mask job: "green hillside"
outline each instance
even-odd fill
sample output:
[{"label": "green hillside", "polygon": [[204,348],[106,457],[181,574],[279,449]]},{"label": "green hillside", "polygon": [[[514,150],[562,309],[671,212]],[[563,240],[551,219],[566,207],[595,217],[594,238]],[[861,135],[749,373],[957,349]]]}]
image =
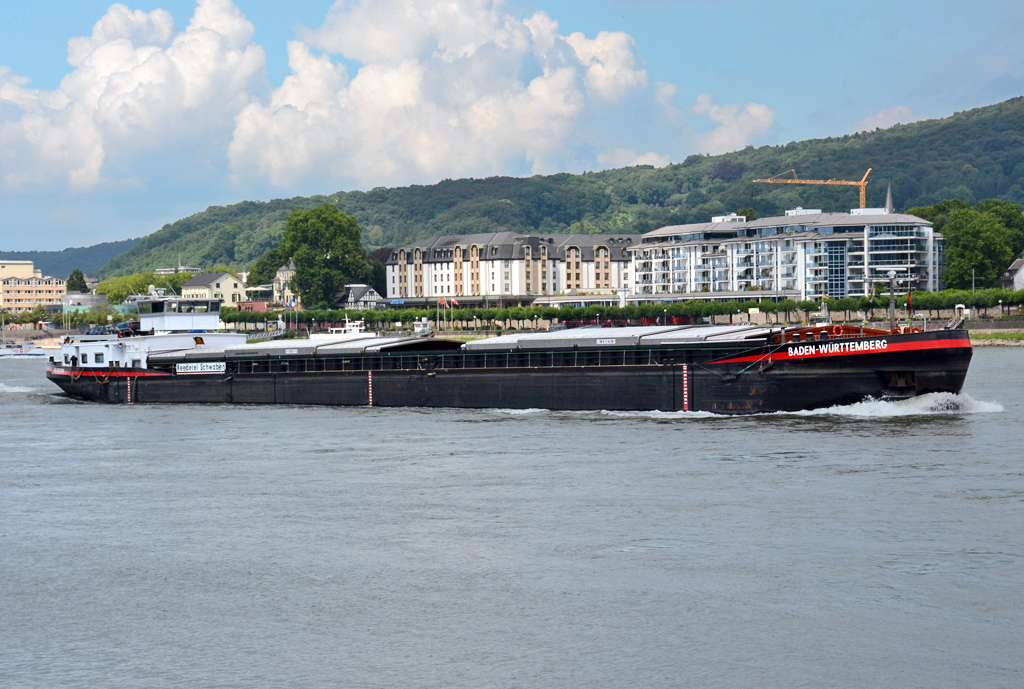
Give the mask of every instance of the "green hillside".
[{"label": "green hillside", "polygon": [[139,239],[130,239],[114,242],[108,242],[86,247],[65,249],[61,251],[42,251],[0,252],[0,260],[30,260],[44,275],[66,279],[74,269],[79,269],[90,275],[101,268],[115,257],[133,248]]},{"label": "green hillside", "polygon": [[337,193],[327,196],[241,203],[207,210],[163,227],[102,268],[103,277],[138,272],[182,262],[200,266],[226,264],[243,270],[280,240],[288,213],[294,208],[307,209],[329,200],[361,221],[366,249],[400,245],[427,236],[508,230],[553,233],[643,232],[670,224],[706,221],[713,215],[750,207],[761,217],[799,206],[842,212],[859,205],[857,188],[754,184],[753,179],[772,176],[794,168],[802,178],[859,180],[870,166],[868,207],[883,206],[888,181],[892,183],[896,209],[930,205],[952,197],[972,203],[990,197],[1024,204],[1024,96],[999,104],[958,113],[950,117],[840,137],[753,148],[717,156],[693,155],[683,162],[658,169],[642,166],[573,175],[447,180],[434,185]]}]

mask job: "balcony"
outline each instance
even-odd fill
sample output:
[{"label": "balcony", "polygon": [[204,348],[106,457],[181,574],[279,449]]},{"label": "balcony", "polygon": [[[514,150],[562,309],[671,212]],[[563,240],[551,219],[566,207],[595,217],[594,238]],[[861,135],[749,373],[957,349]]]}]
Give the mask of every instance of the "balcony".
[{"label": "balcony", "polygon": [[876,269],[901,268],[913,268],[924,265],[915,260],[897,261],[878,261],[872,260],[870,263],[870,267]]}]

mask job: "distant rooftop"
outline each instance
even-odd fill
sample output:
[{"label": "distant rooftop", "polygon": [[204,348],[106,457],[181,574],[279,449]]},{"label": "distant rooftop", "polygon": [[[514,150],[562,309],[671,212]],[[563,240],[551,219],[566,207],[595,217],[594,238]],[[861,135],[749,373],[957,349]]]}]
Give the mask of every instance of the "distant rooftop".
[{"label": "distant rooftop", "polygon": [[734,232],[744,229],[760,229],[778,227],[789,227],[810,230],[829,227],[843,227],[873,225],[913,225],[932,226],[931,222],[915,216],[888,212],[884,209],[854,209],[849,213],[827,213],[817,209],[798,208],[786,211],[785,216],[773,216],[748,221],[742,216],[714,216],[711,222],[667,226],[644,234],[643,239],[647,241],[661,237],[671,237],[686,234],[724,232]]}]

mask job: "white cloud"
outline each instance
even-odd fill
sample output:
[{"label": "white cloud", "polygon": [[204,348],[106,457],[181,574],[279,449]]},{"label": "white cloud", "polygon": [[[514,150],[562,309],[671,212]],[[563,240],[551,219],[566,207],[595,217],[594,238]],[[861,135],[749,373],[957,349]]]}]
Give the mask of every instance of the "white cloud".
[{"label": "white cloud", "polygon": [[884,109],[867,117],[856,125],[853,130],[854,132],[867,131],[873,131],[876,129],[885,129],[893,126],[897,124],[907,124],[925,119],[916,115],[905,105],[897,105],[890,108]]},{"label": "white cloud", "polygon": [[664,82],[657,82],[654,87],[655,95],[655,99],[658,105],[664,109],[670,120],[676,120],[682,112],[675,106],[675,98],[678,88],[675,84]]},{"label": "white cloud", "polygon": [[582,33],[576,32],[567,37],[566,41],[571,45],[577,57],[586,69],[586,82],[588,90],[610,102],[617,102],[630,91],[647,84],[647,72],[642,69],[634,69],[637,61],[633,52],[634,43],[630,35],[620,32],[609,32],[601,31],[595,39],[587,39]]},{"label": "white cloud", "polygon": [[[355,181],[363,185],[400,184],[452,176],[551,172],[566,168],[574,159],[581,115],[592,104],[614,104],[648,82],[627,34],[602,32],[591,40],[581,34],[559,35],[557,22],[542,11],[522,20],[504,11],[501,0],[452,0],[442,3],[426,0],[359,0],[336,3],[319,29],[301,32],[301,39],[289,43],[290,76],[266,103],[252,103],[241,111],[229,152],[234,179],[242,186],[258,177],[278,187],[292,187],[314,175]],[[331,60],[334,54],[361,64],[353,76]]]},{"label": "white cloud", "polygon": [[70,38],[67,58],[73,69],[55,91],[29,90],[28,81],[0,67],[0,103],[15,107],[15,114],[0,121],[0,144],[5,152],[0,161],[4,185],[11,188],[48,183],[63,177],[73,189],[91,188],[104,180],[104,168],[112,157],[120,164],[146,150],[182,147],[203,150],[217,145],[232,125],[233,116],[253,98],[251,93],[264,73],[265,57],[262,48],[252,43],[253,27],[229,0],[200,0],[187,30],[175,34],[172,17],[161,8],[148,13],[115,3],[95,25],[91,36]]},{"label": "white cloud", "polygon": [[682,154],[682,132],[652,134],[631,125],[656,109],[677,120],[676,86],[662,82],[649,89],[648,76],[630,35],[619,32],[561,35],[558,22],[541,10],[523,18],[509,9],[504,0],[348,0],[336,2],[319,28],[303,30],[288,45],[290,74],[273,90],[266,81],[264,50],[253,41],[255,29],[231,0],[199,0],[187,28],[177,29],[170,14],[162,9],[145,12],[114,3],[96,23],[91,34],[68,40],[69,72],[54,91],[33,89],[28,79],[0,65],[0,191],[26,189],[112,190],[146,186],[158,178],[162,186],[230,185],[252,192],[269,186],[304,194],[330,187],[433,182],[443,177],[546,173],[604,165],[667,164],[669,157],[643,141],[678,141],[668,149]]},{"label": "white cloud", "polygon": [[697,140],[702,152],[717,154],[735,150],[754,142],[770,132],[775,125],[776,113],[764,104],[749,103],[744,106],[733,104],[719,106],[714,104],[712,96],[708,94],[700,94],[691,112],[705,117],[718,124],[716,128],[704,134],[698,135]]},{"label": "white cloud", "polygon": [[655,167],[666,167],[671,161],[668,156],[650,152],[638,155],[634,150],[621,148],[598,154],[597,159],[602,166],[615,167],[626,167],[640,165],[651,165]]}]

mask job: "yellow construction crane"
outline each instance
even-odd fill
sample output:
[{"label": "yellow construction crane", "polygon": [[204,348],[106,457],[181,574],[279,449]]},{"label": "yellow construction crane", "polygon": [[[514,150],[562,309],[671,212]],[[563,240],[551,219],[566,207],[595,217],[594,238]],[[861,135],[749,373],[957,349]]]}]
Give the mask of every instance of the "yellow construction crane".
[{"label": "yellow construction crane", "polygon": [[[788,171],[770,178],[752,180],[755,182],[774,184],[802,184],[855,186],[859,187],[860,195],[860,208],[866,208],[866,194],[867,178],[872,170],[870,167],[860,181],[846,181],[833,179],[825,180],[804,180],[798,179],[794,168]],[[791,173],[793,175],[792,179],[783,177]]]}]

